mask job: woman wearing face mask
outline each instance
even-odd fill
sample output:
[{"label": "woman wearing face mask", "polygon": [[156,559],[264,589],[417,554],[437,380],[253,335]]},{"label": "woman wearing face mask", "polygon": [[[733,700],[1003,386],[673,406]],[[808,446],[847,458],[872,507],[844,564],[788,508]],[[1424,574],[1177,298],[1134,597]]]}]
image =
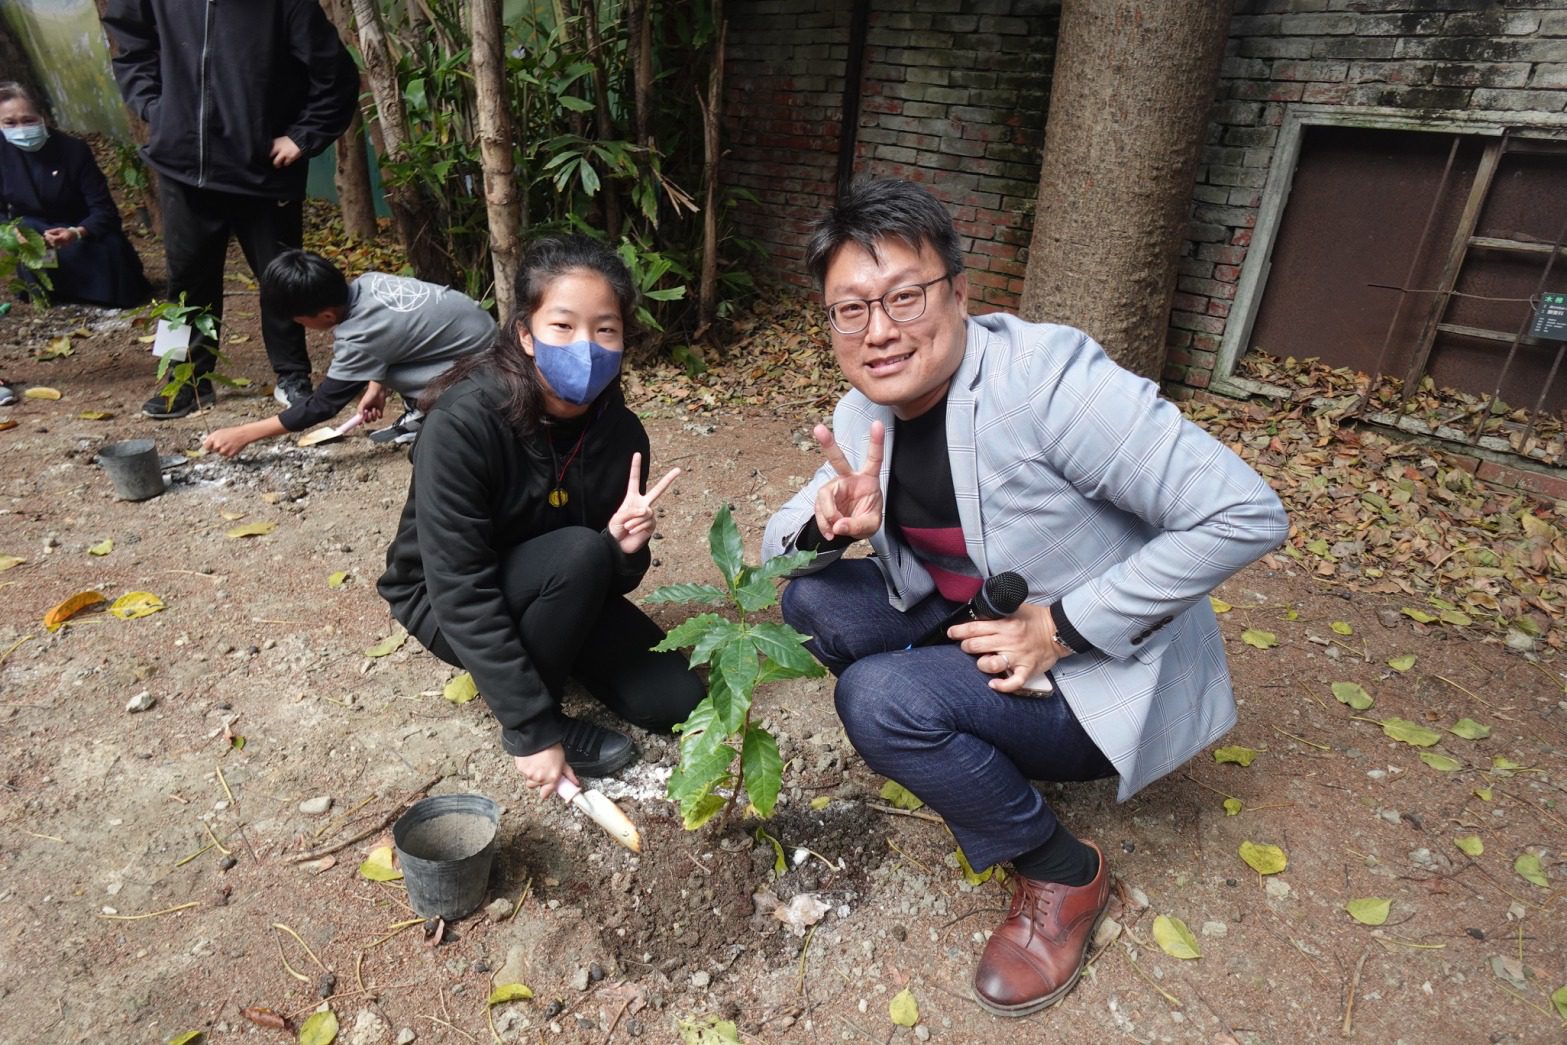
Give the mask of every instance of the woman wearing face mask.
[{"label": "woman wearing face mask", "polygon": [[378,589],[409,633],[439,658],[467,670],[501,726],[501,741],[528,785],[548,795],[564,777],[610,775],[632,760],[636,749],[626,735],[562,714],[562,686],[572,676],[611,711],[645,729],[665,731],[685,719],[703,696],[703,686],[678,654],[649,651],[664,636],[660,628],[626,598],[649,568],[655,502],[680,472],[674,468],[648,488],[649,444],[645,428],[625,404],[617,379],[636,292],[627,268],[612,251],[587,237],[541,239],[528,247],[516,279],[517,314],[504,323],[494,348],[462,360],[429,389],[421,405],[428,410],[412,452],[413,472],[407,501]]},{"label": "woman wearing face mask", "polygon": [[48,129],[36,102],[27,89],[14,82],[0,83],[0,130],[5,140],[0,145],[0,218],[20,221],[41,234],[58,259],[58,267],[46,271],[53,287],[47,293],[50,301],[83,303],[111,307],[129,307],[146,301],[151,293],[138,257],[122,231],[120,217],[103,175],[86,143],[72,136]]}]

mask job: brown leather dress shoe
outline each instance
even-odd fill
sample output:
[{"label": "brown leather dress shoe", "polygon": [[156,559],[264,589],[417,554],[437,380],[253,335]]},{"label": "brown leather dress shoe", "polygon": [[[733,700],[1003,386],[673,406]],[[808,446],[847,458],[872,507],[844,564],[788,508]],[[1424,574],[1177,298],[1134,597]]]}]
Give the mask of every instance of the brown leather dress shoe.
[{"label": "brown leather dress shoe", "polygon": [[990,937],[977,967],[974,982],[975,999],[982,1008],[998,1016],[1015,1017],[1031,1014],[1055,1003],[1071,989],[1080,975],[1096,927],[1107,906],[1109,894],[1107,865],[1102,853],[1093,843],[1087,843],[1099,857],[1099,871],[1089,884],[1077,887],[1014,876],[1015,892],[1006,918]]}]

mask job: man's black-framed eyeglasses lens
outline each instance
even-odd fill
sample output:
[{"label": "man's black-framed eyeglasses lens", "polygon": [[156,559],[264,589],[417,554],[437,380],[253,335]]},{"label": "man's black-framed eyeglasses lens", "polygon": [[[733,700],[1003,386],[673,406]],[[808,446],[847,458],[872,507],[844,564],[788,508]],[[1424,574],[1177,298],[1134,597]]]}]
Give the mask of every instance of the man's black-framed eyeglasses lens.
[{"label": "man's black-framed eyeglasses lens", "polygon": [[827,310],[829,321],[833,329],[844,336],[863,333],[869,326],[872,305],[879,304],[892,321],[900,324],[914,321],[922,317],[927,307],[927,288],[952,278],[949,273],[923,283],[897,287],[875,300],[855,299],[844,299],[829,306]]}]

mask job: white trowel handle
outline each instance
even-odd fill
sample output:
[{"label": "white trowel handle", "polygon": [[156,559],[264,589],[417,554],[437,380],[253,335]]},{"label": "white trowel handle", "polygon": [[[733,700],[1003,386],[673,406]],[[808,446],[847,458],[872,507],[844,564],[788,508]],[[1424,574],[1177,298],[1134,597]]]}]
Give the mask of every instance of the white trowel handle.
[{"label": "white trowel handle", "polygon": [[344,435],[352,431],[362,425],[366,419],[363,412],[359,412],[352,417],[336,429],[338,435]]},{"label": "white trowel handle", "polygon": [[564,775],[559,778],[556,788],[556,792],[567,804],[572,803],[575,798],[582,793],[582,787]]}]

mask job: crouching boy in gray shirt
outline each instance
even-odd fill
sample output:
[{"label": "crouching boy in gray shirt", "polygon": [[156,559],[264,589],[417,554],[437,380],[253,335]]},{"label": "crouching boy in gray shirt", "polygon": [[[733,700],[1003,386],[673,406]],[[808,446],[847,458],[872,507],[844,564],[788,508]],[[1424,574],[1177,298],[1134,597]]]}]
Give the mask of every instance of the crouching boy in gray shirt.
[{"label": "crouching boy in gray shirt", "polygon": [[489,348],[496,336],[496,323],[468,296],[443,286],[381,272],[366,273],[350,284],[332,262],[304,250],[287,250],[266,268],[259,285],[262,309],[289,318],[310,330],[333,330],[333,355],[326,377],[309,398],[268,419],[216,430],[202,442],[205,448],[230,458],[254,441],[303,430],[331,418],[358,394],[359,412],[367,422],[381,418],[388,388],[398,393],[410,408],[397,423],[371,435],[376,441],[411,442],[416,435],[419,415],[415,405],[427,386],[463,356]]}]

